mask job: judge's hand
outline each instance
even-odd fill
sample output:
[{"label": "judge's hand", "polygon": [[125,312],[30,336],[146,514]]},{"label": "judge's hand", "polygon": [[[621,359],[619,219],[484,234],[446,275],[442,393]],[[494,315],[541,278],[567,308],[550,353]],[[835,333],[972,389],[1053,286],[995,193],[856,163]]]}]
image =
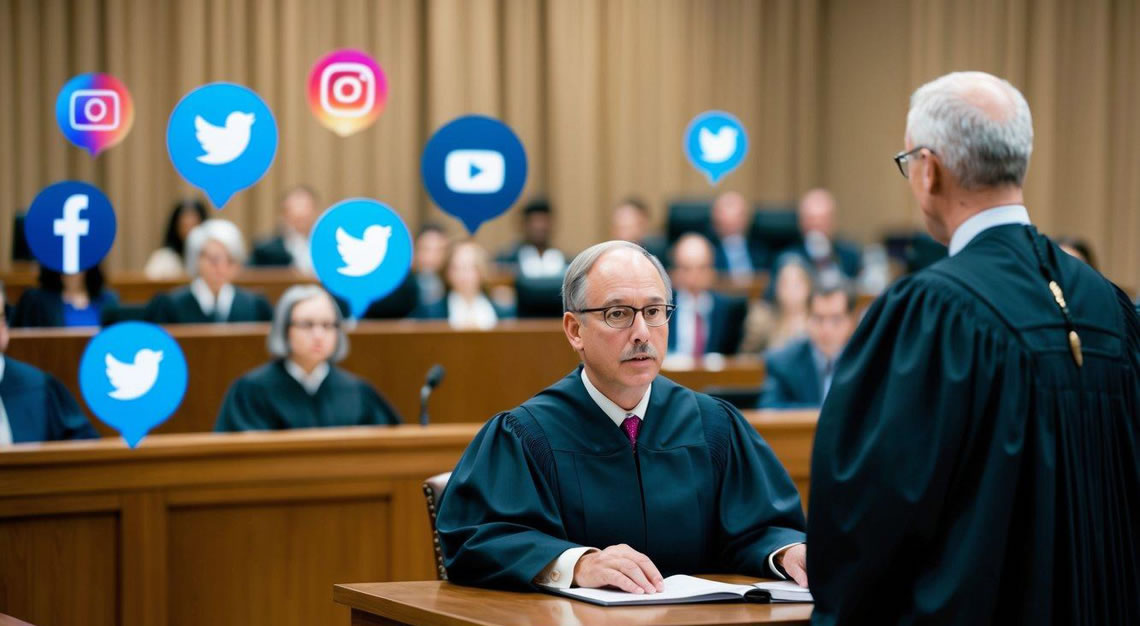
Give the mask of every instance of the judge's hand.
[{"label": "judge's hand", "polygon": [[783,568],[789,577],[802,587],[808,587],[808,582],[806,558],[806,544],[799,544],[789,548],[775,558],[776,564]]},{"label": "judge's hand", "polygon": [[660,592],[664,590],[663,578],[656,567],[647,556],[623,544],[608,547],[599,552],[588,553],[580,558],[574,569],[573,583],[581,587],[593,588],[611,586],[627,592],[638,594]]}]

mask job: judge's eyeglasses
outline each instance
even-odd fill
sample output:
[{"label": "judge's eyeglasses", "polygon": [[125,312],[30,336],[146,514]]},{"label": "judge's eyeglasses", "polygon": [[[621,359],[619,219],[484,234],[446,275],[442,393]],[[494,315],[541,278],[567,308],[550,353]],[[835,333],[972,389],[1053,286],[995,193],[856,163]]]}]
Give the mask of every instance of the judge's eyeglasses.
[{"label": "judge's eyeglasses", "polygon": [[893,159],[903,177],[909,179],[909,162],[919,156],[920,151],[925,149],[933,154],[937,154],[931,148],[924,146],[917,146],[911,150],[900,152],[893,157]]},{"label": "judge's eyeglasses", "polygon": [[642,308],[636,308],[631,306],[621,305],[579,310],[578,313],[585,313],[600,312],[606,324],[612,328],[619,329],[627,329],[633,325],[636,314],[640,312],[647,326],[656,327],[665,325],[669,320],[676,306],[667,304],[652,304]]}]

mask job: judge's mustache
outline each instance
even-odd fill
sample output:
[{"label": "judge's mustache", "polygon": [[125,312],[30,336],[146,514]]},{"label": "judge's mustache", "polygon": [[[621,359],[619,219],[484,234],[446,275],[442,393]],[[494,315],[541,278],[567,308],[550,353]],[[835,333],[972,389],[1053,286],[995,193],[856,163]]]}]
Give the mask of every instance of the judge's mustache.
[{"label": "judge's mustache", "polygon": [[639,356],[647,356],[653,359],[658,359],[658,353],[655,347],[651,344],[647,342],[635,344],[632,348],[627,350],[622,353],[621,358],[622,361],[629,360]]}]

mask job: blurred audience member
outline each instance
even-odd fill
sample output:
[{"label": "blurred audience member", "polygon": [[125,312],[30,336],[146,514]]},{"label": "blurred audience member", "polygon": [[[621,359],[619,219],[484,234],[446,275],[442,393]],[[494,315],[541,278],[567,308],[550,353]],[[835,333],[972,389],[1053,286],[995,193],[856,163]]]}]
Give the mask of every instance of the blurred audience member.
[{"label": "blurred audience member", "polygon": [[750,240],[749,231],[753,217],[753,210],[744,196],[737,192],[729,191],[718,196],[713,204],[711,216],[713,231],[715,235],[715,267],[717,271],[728,274],[735,281],[745,283],[752,280],[756,272],[765,269],[768,264],[768,252],[761,243]]},{"label": "blurred audience member", "polygon": [[189,285],[170,292],[156,295],[147,306],[145,317],[150,321],[161,324],[268,321],[272,315],[272,308],[263,296],[234,286],[233,282],[241,269],[246,257],[245,244],[240,230],[231,222],[217,218],[207,220],[190,232],[186,242],[186,269],[192,279]]},{"label": "blurred audience member", "polygon": [[667,245],[663,237],[650,234],[651,215],[647,205],[643,200],[637,197],[629,197],[624,200],[613,209],[611,216],[611,239],[628,241],[640,245],[664,263],[667,250]]},{"label": "blurred audience member", "polygon": [[253,266],[290,266],[308,276],[314,275],[309,248],[309,240],[312,228],[319,217],[318,200],[314,190],[304,185],[298,185],[287,191],[282,198],[281,207],[279,233],[274,237],[260,241],[255,246],[249,264]]},{"label": "blurred audience member", "polygon": [[444,273],[447,291],[443,299],[433,305],[422,306],[414,316],[421,319],[445,319],[454,329],[489,329],[494,327],[500,319],[508,315],[506,311],[496,307],[486,294],[486,284],[488,273],[488,254],[481,246],[473,241],[462,241],[454,243],[447,259]]},{"label": "blurred audience member", "polygon": [[12,327],[50,327],[99,326],[102,310],[118,305],[118,296],[106,286],[100,265],[96,264],[87,270],[76,274],[62,274],[41,265],[39,273],[39,287],[26,290],[22,295],[13,315]]},{"label": "blurred audience member", "polygon": [[1081,238],[1069,236],[1064,236],[1056,239],[1056,244],[1067,253],[1081,260],[1094,269],[1098,269],[1092,249],[1088,242]]},{"label": "blurred audience member", "polygon": [[689,233],[678,239],[673,248],[671,276],[675,295],[676,310],[670,321],[668,354],[689,356],[698,361],[706,354],[735,354],[740,344],[743,324],[747,309],[746,300],[711,291],[717,276],[713,265],[714,253],[712,245],[704,235]]},{"label": "blurred audience member", "polygon": [[170,215],[166,229],[162,247],[152,252],[144,267],[144,276],[150,280],[175,280],[185,278],[184,245],[187,236],[192,229],[208,218],[206,205],[198,198],[184,198],[176,203]]},{"label": "blurred audience member", "polygon": [[29,365],[5,356],[9,341],[9,330],[6,312],[7,308],[3,283],[0,281],[0,447],[15,443],[94,438],[98,435],[79,407],[76,401],[64,385],[54,377]]},{"label": "blurred audience member", "polygon": [[341,312],[331,296],[321,287],[314,285],[292,286],[282,296],[277,304],[267,342],[272,361],[242,376],[228,389],[215,426],[216,431],[272,430],[318,427],[397,424],[402,420],[389,404],[369,383],[335,365],[347,356],[349,345]]},{"label": "blurred audience member", "polygon": [[744,353],[758,353],[781,348],[793,340],[803,337],[807,331],[809,301],[813,287],[813,280],[810,269],[802,258],[796,255],[785,255],[777,264],[771,302],[760,297],[751,305],[745,324],[745,332],[740,351]]},{"label": "blurred audience member", "polygon": [[445,287],[442,276],[449,243],[449,238],[441,226],[429,222],[421,228],[414,245],[413,269],[418,290],[418,298],[421,305],[434,305],[444,297]]},{"label": "blurred audience member", "polygon": [[861,253],[858,246],[850,242],[837,238],[835,221],[836,203],[834,196],[827,189],[818,188],[807,191],[801,199],[798,208],[798,217],[802,240],[785,252],[798,254],[811,264],[817,275],[823,275],[833,268],[837,269],[848,279],[852,280],[858,277],[862,264]]},{"label": "blurred audience member", "polygon": [[856,297],[853,289],[846,280],[821,278],[816,284],[811,295],[806,339],[796,340],[781,349],[769,352],[766,357],[766,375],[760,399],[760,408],[820,407],[831,385],[836,361],[853,333],[856,325]]},{"label": "blurred audience member", "polygon": [[567,264],[563,252],[551,246],[554,218],[550,204],[544,198],[531,201],[522,211],[523,240],[499,255],[495,261],[506,269],[530,277],[562,276]]}]

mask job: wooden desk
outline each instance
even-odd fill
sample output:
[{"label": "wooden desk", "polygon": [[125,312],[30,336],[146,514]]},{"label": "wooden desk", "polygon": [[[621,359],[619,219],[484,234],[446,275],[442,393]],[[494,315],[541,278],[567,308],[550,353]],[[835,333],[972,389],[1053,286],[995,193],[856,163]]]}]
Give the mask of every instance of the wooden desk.
[{"label": "wooden desk", "polygon": [[[290,268],[245,268],[234,281],[236,285],[262,294],[273,304],[288,287],[299,284],[315,284],[317,280],[299,273]],[[130,304],[143,304],[149,301],[154,295],[181,287],[188,283],[188,279],[168,280],[150,280],[140,271],[122,271],[107,275],[109,287],[117,292],[121,301]],[[38,286],[38,269],[8,272],[0,276],[4,282],[7,301],[14,306],[25,289]]]},{"label": "wooden desk", "polygon": [[[768,624],[809,625],[813,604],[714,603],[627,607],[603,607],[549,594],[497,591],[468,587],[437,581],[340,584],[334,586],[333,597],[336,602],[351,608],[351,626],[407,624],[442,626],[528,626],[534,624],[692,626],[719,624]],[[745,584],[761,580],[742,576],[705,576],[726,582]]]},{"label": "wooden desk", "polygon": [[[528,399],[572,371],[579,359],[569,346],[559,322],[552,320],[508,320],[492,331],[455,331],[444,322],[402,320],[361,322],[350,334],[350,355],[342,365],[348,370],[366,379],[382,392],[408,423],[419,420],[419,392],[428,369],[436,362],[446,367],[446,377],[431,398],[429,411],[434,423],[481,422]],[[208,432],[212,430],[226,391],[238,377],[270,360],[265,345],[269,324],[177,325],[166,327],[180,345],[188,362],[189,386],[179,410],[154,433]],[[57,376],[80,402],[84,405],[78,386],[78,362],[95,329],[13,329],[7,354]],[[682,385],[701,390],[711,385],[759,386],[765,377],[762,360],[730,359],[722,371],[699,368],[665,373]],[[118,436],[99,420],[91,419],[103,436]]]},{"label": "wooden desk", "polygon": [[[444,424],[428,426],[338,428],[259,433],[152,435],[131,451],[119,439],[17,445],[0,452],[0,611],[42,626],[82,624],[91,626],[212,625],[276,624],[281,626],[344,623],[350,611],[329,601],[328,590],[335,582],[352,581],[426,580],[435,576],[429,524],[420,484],[429,476],[452,469],[480,424]],[[815,413],[801,412],[748,412],[747,417],[772,447],[806,500]]]}]

